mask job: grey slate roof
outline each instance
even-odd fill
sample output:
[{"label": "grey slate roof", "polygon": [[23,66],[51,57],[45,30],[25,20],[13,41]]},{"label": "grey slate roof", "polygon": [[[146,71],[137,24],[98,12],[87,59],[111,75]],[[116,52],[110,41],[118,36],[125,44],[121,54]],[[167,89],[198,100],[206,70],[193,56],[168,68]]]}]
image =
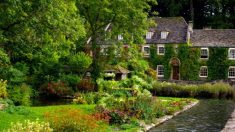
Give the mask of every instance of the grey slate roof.
[{"label": "grey slate roof", "polygon": [[[159,44],[176,43],[187,43],[187,32],[188,26],[183,17],[166,17],[162,18],[160,17],[156,17],[155,20],[157,24],[157,26],[149,29],[149,31],[153,31],[154,33],[154,34],[151,39],[146,39],[146,43],[149,44]],[[169,33],[167,39],[161,39],[161,31],[168,31]]]},{"label": "grey slate roof", "polygon": [[194,29],[192,34],[190,35],[191,37],[192,46],[199,47],[235,47],[235,29],[212,29],[204,30]]}]

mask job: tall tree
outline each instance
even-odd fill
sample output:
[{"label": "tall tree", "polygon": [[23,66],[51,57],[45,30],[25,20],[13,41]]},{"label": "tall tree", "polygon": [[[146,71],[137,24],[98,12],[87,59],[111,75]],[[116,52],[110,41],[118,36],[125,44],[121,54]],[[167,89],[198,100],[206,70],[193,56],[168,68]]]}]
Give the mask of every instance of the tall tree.
[{"label": "tall tree", "polygon": [[7,52],[10,57],[12,64],[19,62],[23,62],[30,66],[30,71],[32,76],[37,76],[41,78],[39,79],[36,77],[37,82],[43,83],[45,76],[51,76],[52,73],[59,74],[59,69],[58,65],[67,58],[73,53],[76,54],[76,45],[79,41],[79,40],[85,36],[85,31],[83,23],[83,20],[80,16],[76,4],[76,0],[5,0],[0,2],[0,43]]},{"label": "tall tree", "polygon": [[107,33],[105,31],[106,26],[111,24],[112,31],[108,33],[112,38],[117,39],[118,34],[124,36],[124,43],[136,43],[140,44],[144,42],[143,37],[147,30],[149,25],[147,20],[148,18],[148,11],[151,9],[148,3],[152,3],[156,4],[156,0],[99,0],[77,0],[77,6],[79,9],[81,14],[85,19],[85,25],[87,32],[87,41],[91,36],[91,47],[93,54],[93,74],[94,78],[98,77],[100,72],[100,67],[98,62],[102,60],[99,60],[99,45],[103,43],[104,38],[107,37]]}]

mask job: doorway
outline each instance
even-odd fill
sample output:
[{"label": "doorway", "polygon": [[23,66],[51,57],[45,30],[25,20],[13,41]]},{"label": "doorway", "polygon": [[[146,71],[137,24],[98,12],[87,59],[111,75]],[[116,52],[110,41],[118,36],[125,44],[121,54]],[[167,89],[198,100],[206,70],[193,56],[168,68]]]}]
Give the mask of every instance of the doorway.
[{"label": "doorway", "polygon": [[171,79],[176,80],[180,80],[180,60],[179,59],[174,57],[174,59],[173,57],[170,61],[170,64],[172,68],[171,73]]},{"label": "doorway", "polygon": [[175,80],[179,80],[179,66],[173,66],[173,70],[172,68],[173,72],[172,79]]}]

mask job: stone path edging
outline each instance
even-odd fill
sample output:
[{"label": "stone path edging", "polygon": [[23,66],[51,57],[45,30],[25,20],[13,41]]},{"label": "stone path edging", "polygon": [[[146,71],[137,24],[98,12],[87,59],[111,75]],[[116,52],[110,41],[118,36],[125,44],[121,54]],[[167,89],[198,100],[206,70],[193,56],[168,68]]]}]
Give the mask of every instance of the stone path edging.
[{"label": "stone path edging", "polygon": [[177,112],[176,112],[172,115],[167,115],[160,118],[157,118],[156,121],[153,121],[156,123],[146,124],[143,122],[141,122],[141,126],[145,129],[144,130],[140,130],[137,132],[144,132],[148,131],[152,128],[157,126],[165,122],[181,113],[191,108],[199,103],[199,101],[195,101],[197,102],[194,102],[186,106],[181,110]]},{"label": "stone path edging", "polygon": [[235,109],[232,114],[231,115],[231,116],[227,122],[225,126],[221,132],[235,132]]}]

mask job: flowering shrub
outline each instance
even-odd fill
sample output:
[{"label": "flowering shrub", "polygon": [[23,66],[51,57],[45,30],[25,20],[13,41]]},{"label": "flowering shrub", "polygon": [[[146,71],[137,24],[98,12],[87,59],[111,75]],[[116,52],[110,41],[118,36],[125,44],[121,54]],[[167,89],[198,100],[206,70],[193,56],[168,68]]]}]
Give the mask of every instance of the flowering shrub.
[{"label": "flowering shrub", "polygon": [[72,92],[71,88],[70,88],[65,84],[62,82],[49,82],[51,83],[47,83],[41,86],[40,88],[40,92],[43,96],[54,97],[59,97],[63,96],[70,95]]},{"label": "flowering shrub", "polygon": [[86,99],[82,97],[78,97],[74,99],[73,98],[73,103],[76,104],[87,104],[86,100],[84,100]]},{"label": "flowering shrub", "polygon": [[110,110],[105,108],[101,106],[98,106],[96,107],[97,113],[93,114],[93,116],[97,119],[102,120],[110,124],[123,124],[128,122],[129,121],[129,117],[128,114],[121,110],[115,109],[117,110]]},{"label": "flowering shrub", "polygon": [[0,98],[6,98],[7,97],[7,93],[6,89],[7,85],[7,81],[5,79],[5,81],[1,79],[0,82]]},{"label": "flowering shrub", "polygon": [[53,130],[52,128],[51,130],[49,123],[41,122],[37,121],[39,120],[33,121],[26,120],[22,123],[11,123],[11,127],[6,131],[9,132],[52,132]]},{"label": "flowering shrub", "polygon": [[71,132],[77,131],[80,132],[100,131],[105,131],[106,129],[106,125],[101,125],[99,121],[98,121],[92,116],[84,113],[79,110],[75,109],[62,109],[49,113],[45,113],[45,117],[51,124],[54,131]]}]

